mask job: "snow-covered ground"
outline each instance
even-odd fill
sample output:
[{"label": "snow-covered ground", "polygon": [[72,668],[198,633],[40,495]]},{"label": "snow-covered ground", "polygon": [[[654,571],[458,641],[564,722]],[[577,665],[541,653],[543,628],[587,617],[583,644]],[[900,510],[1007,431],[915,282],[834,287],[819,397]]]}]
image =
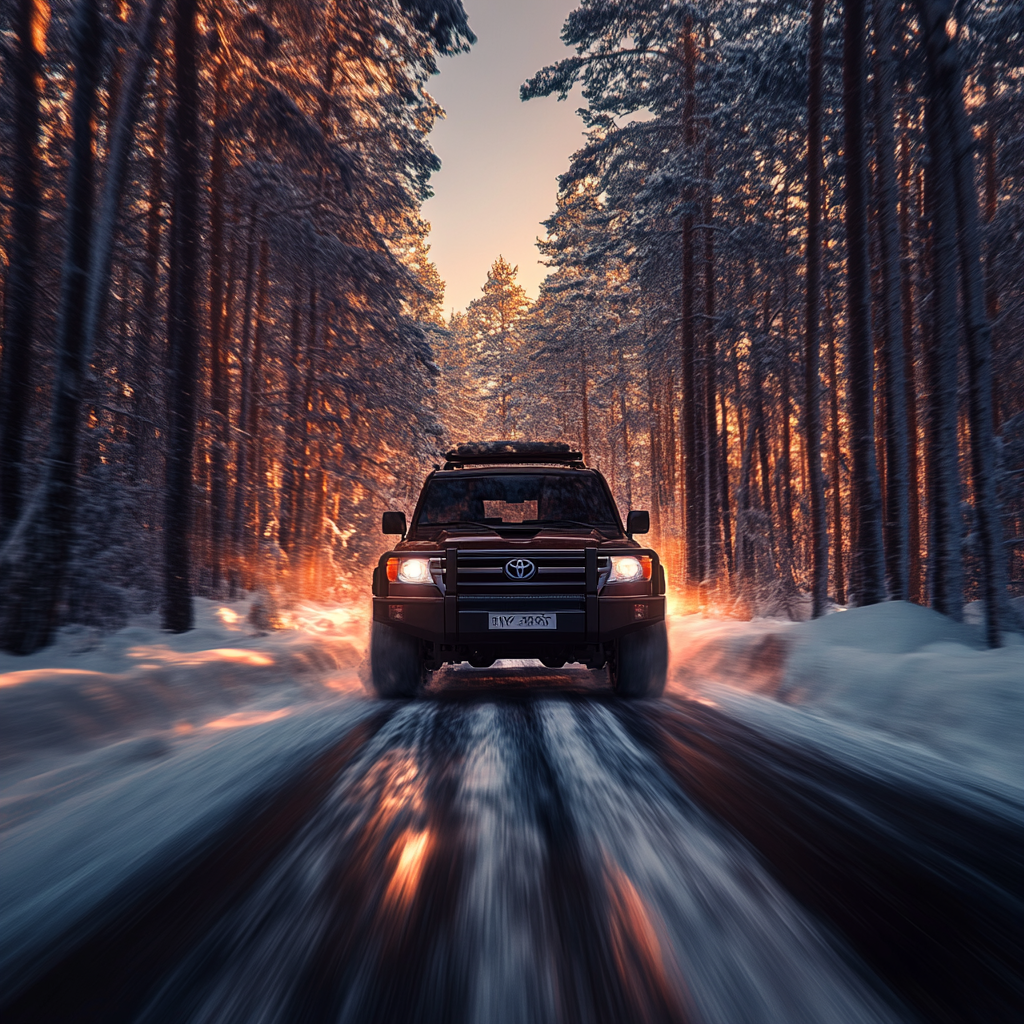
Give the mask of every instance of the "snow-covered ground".
[{"label": "snow-covered ground", "polygon": [[[155,864],[172,863],[214,836],[229,817],[300,771],[377,708],[360,680],[368,608],[301,605],[282,615],[283,628],[264,632],[250,623],[251,602],[196,601],[198,628],[177,637],[160,631],[156,617],[141,617],[114,635],[65,629],[56,644],[27,659],[0,655],[0,978],[59,953],[53,943],[68,928],[108,904],[111,893]],[[1024,790],[1024,636],[1010,634],[1000,650],[984,650],[977,626],[956,624],[924,608],[894,603],[837,613],[812,623],[716,620],[692,616],[671,619],[672,664],[669,691],[718,705],[756,728],[823,746],[848,759],[877,758],[889,773],[963,773],[1014,794]]]},{"label": "snow-covered ground", "polygon": [[130,626],[112,634],[74,627],[61,631],[57,643],[26,658],[0,654],[0,779],[22,760],[78,752],[145,730],[184,736],[202,727],[213,729],[229,710],[258,701],[274,707],[292,703],[298,694],[321,695],[326,690],[349,691],[357,682],[351,670],[363,659],[365,609],[300,605],[283,616],[282,630],[263,631],[249,623],[252,600],[221,602],[195,599],[196,629],[175,636],[160,630],[157,615],[138,617]]},{"label": "snow-covered ground", "polygon": [[[774,723],[821,718],[860,732],[865,739],[870,732],[910,749],[925,749],[953,766],[1024,789],[1024,635],[1009,632],[1001,649],[985,650],[980,624],[959,624],[929,609],[902,601],[834,613],[813,622],[796,623],[767,619],[743,622],[688,616],[673,618],[670,628],[672,659],[669,690],[728,706],[735,713],[762,718],[769,714]],[[799,715],[783,715],[779,704],[801,711]]]},{"label": "snow-covered ground", "polygon": [[55,953],[53,942],[67,927],[105,905],[109,894],[151,864],[172,862],[214,835],[239,808],[302,769],[375,709],[356,673],[365,647],[365,608],[301,605],[282,615],[282,630],[261,631],[248,622],[251,601],[217,603],[196,599],[197,628],[179,636],[160,631],[156,616],[140,617],[124,630],[108,635],[73,629],[63,631],[56,644],[28,658],[0,656],[0,976],[8,977]]}]

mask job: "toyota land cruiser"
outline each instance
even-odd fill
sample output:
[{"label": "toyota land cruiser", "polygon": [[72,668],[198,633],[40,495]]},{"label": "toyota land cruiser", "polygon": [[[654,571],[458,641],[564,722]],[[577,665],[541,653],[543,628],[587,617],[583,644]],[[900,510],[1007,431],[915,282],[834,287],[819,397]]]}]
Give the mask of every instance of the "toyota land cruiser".
[{"label": "toyota land cruiser", "polygon": [[632,540],[650,529],[648,512],[630,511],[624,528],[606,480],[565,443],[488,442],[461,446],[448,453],[443,467],[427,475],[409,527],[404,512],[384,512],[382,532],[402,536],[395,548],[382,555],[374,572],[370,660],[373,687],[383,697],[414,697],[432,670],[463,661],[482,668],[499,659],[538,659],[551,669],[576,661],[596,670],[606,666],[615,691],[626,698],[661,694],[667,667],[664,572],[657,553]]}]

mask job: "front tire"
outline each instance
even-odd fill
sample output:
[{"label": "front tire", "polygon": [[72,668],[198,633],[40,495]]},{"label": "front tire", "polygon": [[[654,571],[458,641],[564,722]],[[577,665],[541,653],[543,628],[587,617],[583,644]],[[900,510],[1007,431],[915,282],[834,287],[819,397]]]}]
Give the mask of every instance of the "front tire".
[{"label": "front tire", "polygon": [[663,693],[666,681],[668,662],[668,647],[666,623],[662,621],[626,634],[618,642],[614,659],[609,666],[614,689],[619,696],[627,698],[658,697]]},{"label": "front tire", "polygon": [[378,696],[386,699],[415,697],[425,679],[426,673],[420,640],[374,620],[371,626],[370,647],[370,664],[372,685]]}]

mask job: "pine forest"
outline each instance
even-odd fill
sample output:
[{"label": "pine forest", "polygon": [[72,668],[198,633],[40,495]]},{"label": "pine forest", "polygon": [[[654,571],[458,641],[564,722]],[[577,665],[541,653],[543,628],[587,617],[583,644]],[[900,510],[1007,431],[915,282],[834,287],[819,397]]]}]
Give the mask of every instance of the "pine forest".
[{"label": "pine forest", "polygon": [[1021,0],[686,2],[679,0],[581,0],[561,31],[566,55],[522,84],[521,99],[582,97],[586,141],[563,171],[538,246],[549,271],[534,302],[499,252],[467,310],[448,310],[422,210],[438,165],[429,136],[442,111],[429,92],[439,62],[476,42],[460,0],[3,0],[0,63],[0,650],[26,655],[46,646],[64,623],[116,628],[136,612],[159,609],[164,628],[181,633],[193,625],[192,599],[257,591],[325,600],[367,598],[383,510],[411,510],[424,476],[453,444],[490,438],[568,441],[608,478],[620,509],[648,509],[675,611],[820,616],[830,607],[909,599],[959,620],[968,602],[982,602],[989,645],[998,646],[1024,592],[1024,10]]}]

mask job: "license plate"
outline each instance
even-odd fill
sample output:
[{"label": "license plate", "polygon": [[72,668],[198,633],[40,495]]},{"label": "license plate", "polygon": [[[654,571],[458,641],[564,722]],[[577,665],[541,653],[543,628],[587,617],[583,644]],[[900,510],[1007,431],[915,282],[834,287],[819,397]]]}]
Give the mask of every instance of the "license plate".
[{"label": "license plate", "polygon": [[514,629],[518,630],[529,629],[556,629],[556,613],[491,613],[489,615],[489,629]]}]

